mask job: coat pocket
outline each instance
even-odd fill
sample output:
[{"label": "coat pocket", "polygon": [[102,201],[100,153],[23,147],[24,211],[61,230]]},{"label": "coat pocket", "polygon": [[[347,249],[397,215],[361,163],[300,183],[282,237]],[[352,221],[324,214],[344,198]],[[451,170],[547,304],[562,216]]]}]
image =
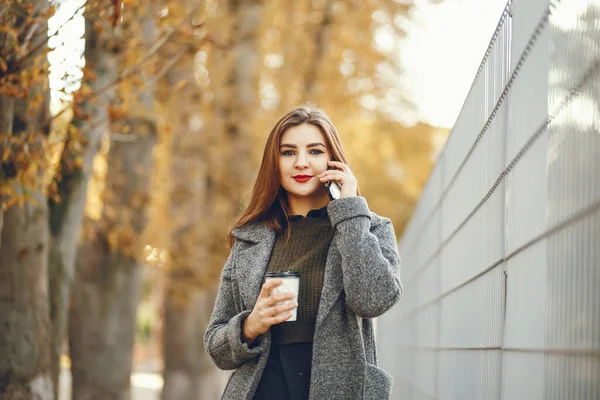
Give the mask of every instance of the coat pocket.
[{"label": "coat pocket", "polygon": [[366,363],[363,397],[364,400],[383,400],[391,398],[391,391],[393,383],[393,377],[380,368],[370,363]]},{"label": "coat pocket", "polygon": [[241,297],[237,278],[234,276],[232,276],[231,281],[231,285],[233,293],[233,297],[234,305],[236,310],[236,314],[238,314],[244,311],[241,306],[240,301]]}]

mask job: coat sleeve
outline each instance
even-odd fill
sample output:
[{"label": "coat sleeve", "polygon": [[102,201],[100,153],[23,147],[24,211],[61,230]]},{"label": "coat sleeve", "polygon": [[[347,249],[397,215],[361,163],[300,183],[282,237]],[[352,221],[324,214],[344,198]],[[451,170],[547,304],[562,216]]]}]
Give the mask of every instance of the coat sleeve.
[{"label": "coat sleeve", "polygon": [[213,360],[218,368],[225,370],[237,369],[247,361],[256,357],[267,349],[266,335],[259,335],[251,347],[241,340],[242,328],[244,321],[251,311],[236,312],[232,282],[232,257],[231,253],[221,273],[220,285],[213,310],[204,338],[204,344],[206,351]]},{"label": "coat sleeve", "polygon": [[400,275],[400,262],[394,230],[391,221],[386,218],[382,218],[382,223],[371,228],[371,215],[365,199],[361,197],[340,198],[331,202],[328,207],[328,212],[332,225],[339,236],[338,243],[342,260],[343,283],[348,307],[357,315],[364,318],[374,318],[383,314],[398,302],[402,296],[402,287]]}]

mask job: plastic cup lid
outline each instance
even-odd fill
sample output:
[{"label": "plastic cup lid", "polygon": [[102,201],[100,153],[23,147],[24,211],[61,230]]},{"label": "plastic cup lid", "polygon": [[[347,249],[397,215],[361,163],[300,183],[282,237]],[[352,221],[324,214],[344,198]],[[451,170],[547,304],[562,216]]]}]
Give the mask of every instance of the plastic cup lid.
[{"label": "plastic cup lid", "polygon": [[279,278],[296,277],[300,277],[300,273],[296,271],[287,270],[289,271],[269,272],[267,273],[265,277],[268,278]]}]

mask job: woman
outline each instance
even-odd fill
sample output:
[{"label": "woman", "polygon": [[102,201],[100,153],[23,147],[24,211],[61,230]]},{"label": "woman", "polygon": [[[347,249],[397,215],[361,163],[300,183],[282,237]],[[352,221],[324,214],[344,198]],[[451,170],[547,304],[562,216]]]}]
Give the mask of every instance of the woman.
[{"label": "woman", "polygon": [[[222,399],[316,399],[386,399],[390,396],[392,381],[390,376],[378,367],[372,320],[390,309],[402,296],[399,260],[395,235],[391,222],[369,211],[366,200],[359,196],[357,180],[348,165],[337,130],[327,115],[310,103],[293,110],[278,121],[267,140],[262,162],[249,204],[229,234],[230,255],[222,271],[220,287],[211,319],[205,335],[205,348],[220,369],[233,370]],[[263,284],[265,273],[290,270],[300,272],[300,286],[297,304],[292,294],[271,292],[282,280],[270,279]],[[336,181],[341,187],[340,199],[330,200],[325,182]],[[296,321],[286,322],[295,306],[298,312]]]}]

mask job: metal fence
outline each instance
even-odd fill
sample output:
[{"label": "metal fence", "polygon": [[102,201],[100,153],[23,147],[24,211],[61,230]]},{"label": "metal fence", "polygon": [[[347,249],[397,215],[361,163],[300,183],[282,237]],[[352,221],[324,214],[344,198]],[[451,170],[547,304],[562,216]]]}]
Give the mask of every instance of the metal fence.
[{"label": "metal fence", "polygon": [[451,135],[430,176],[414,214],[400,242],[405,297],[399,305],[378,320],[378,346],[380,350],[380,365],[394,376],[393,399],[600,399],[600,2],[593,0],[515,0],[507,4]]}]

